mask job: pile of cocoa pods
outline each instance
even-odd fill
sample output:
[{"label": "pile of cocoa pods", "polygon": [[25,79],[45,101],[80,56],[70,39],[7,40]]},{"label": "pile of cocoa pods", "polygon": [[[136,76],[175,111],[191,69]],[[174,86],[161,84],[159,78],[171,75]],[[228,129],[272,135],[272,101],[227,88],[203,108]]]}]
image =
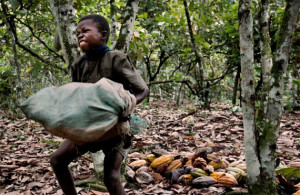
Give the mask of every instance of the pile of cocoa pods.
[{"label": "pile of cocoa pods", "polygon": [[155,182],[159,182],[163,181],[172,184],[176,184],[191,185],[197,188],[207,187],[214,184],[219,184],[228,187],[243,186],[246,181],[246,163],[243,161],[237,161],[230,163],[227,160],[219,158],[214,154],[209,154],[204,150],[193,154],[181,156],[181,155],[164,154],[159,156],[156,154],[151,153],[147,155],[142,159],[135,159],[128,163],[126,174],[127,179],[141,183],[147,184]]}]

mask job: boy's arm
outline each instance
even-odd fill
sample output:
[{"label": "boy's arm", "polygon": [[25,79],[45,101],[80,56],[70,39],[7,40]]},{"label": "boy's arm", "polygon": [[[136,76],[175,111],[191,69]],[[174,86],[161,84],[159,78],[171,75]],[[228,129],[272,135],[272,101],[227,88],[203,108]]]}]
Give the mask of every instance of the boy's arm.
[{"label": "boy's arm", "polygon": [[136,104],[138,104],[142,102],[145,98],[146,97],[149,95],[149,88],[146,86],[143,91],[142,91],[138,93],[134,94],[136,98]]}]

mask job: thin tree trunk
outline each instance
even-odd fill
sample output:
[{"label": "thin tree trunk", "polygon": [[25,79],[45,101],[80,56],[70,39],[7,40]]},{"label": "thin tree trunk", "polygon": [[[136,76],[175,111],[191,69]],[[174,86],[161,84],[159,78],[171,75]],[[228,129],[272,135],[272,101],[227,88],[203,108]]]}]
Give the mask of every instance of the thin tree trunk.
[{"label": "thin tree trunk", "polygon": [[240,79],[241,69],[240,65],[238,65],[237,73],[236,74],[234,86],[233,90],[232,103],[234,105],[236,105],[237,92],[239,88]]},{"label": "thin tree trunk", "polygon": [[116,44],[117,38],[117,30],[116,13],[116,7],[115,0],[110,0],[110,15],[111,23],[110,21],[111,27],[110,39],[111,45],[109,46],[113,49],[114,49]]},{"label": "thin tree trunk", "polygon": [[64,58],[68,67],[69,67],[80,54],[76,36],[76,30],[77,26],[76,21],[76,16],[74,8],[74,4],[73,0],[50,0],[50,6],[54,21],[59,37],[60,44],[62,48]]},{"label": "thin tree trunk", "polygon": [[[17,35],[13,33],[16,33],[15,27],[13,21],[12,23],[13,18],[9,18],[7,14],[7,8],[5,4],[4,4],[2,0],[1,3],[3,12],[5,15],[5,17],[3,17],[3,20],[5,24],[6,25],[12,41],[13,53],[13,65],[15,68],[17,77],[16,94],[17,99],[13,102],[17,105],[21,102],[22,92],[22,84],[20,68],[18,60],[18,56],[16,44],[16,37]],[[11,22],[9,21],[10,19],[11,21]]]},{"label": "thin tree trunk", "polygon": [[284,84],[288,63],[290,52],[292,37],[293,37],[297,19],[299,14],[300,1],[296,0],[288,0],[287,3],[282,21],[280,31],[280,37],[277,43],[277,49],[276,53],[275,62],[271,70],[271,77],[270,90],[268,99],[268,103],[266,109],[266,115],[264,120],[257,124],[261,130],[261,134],[259,142],[261,167],[261,178],[264,179],[264,184],[260,186],[267,189],[265,194],[276,194],[275,169],[275,159],[276,145],[279,133],[280,122],[283,110],[283,106],[282,99],[284,91]]},{"label": "thin tree trunk", "polygon": [[139,8],[138,6],[139,4],[139,0],[128,0],[127,2],[126,9],[124,13],[123,20],[124,20],[121,27],[119,36],[116,44],[115,49],[122,51],[125,53],[129,52],[128,51],[130,42],[133,35],[134,29],[134,23],[136,18],[137,12]]},{"label": "thin tree trunk", "polygon": [[259,182],[260,167],[260,163],[257,154],[257,142],[256,137],[257,133],[255,130],[255,100],[254,77],[254,67],[253,60],[254,62],[253,43],[253,22],[251,4],[251,0],[239,0],[239,23],[240,45],[241,64],[242,80],[241,84],[242,86],[242,105],[243,115],[244,137],[244,141],[245,155],[247,167],[248,187],[251,193],[253,186]]},{"label": "thin tree trunk", "polygon": [[203,87],[204,75],[204,71],[203,69],[201,57],[198,52],[196,45],[195,40],[192,29],[192,25],[191,22],[188,8],[186,0],[183,1],[184,4],[187,21],[189,32],[191,39],[192,49],[195,55],[197,64],[198,64],[199,68],[199,76],[200,74],[199,82],[200,86],[201,96],[202,100],[204,100],[204,92]]},{"label": "thin tree trunk", "polygon": [[263,119],[265,115],[267,105],[268,99],[268,94],[270,87],[271,67],[272,69],[273,64],[272,59],[271,43],[271,39],[269,33],[269,4],[269,0],[261,0],[260,30],[260,45],[261,55],[262,77],[262,86],[261,101],[260,108],[258,113],[258,117],[259,119]]}]

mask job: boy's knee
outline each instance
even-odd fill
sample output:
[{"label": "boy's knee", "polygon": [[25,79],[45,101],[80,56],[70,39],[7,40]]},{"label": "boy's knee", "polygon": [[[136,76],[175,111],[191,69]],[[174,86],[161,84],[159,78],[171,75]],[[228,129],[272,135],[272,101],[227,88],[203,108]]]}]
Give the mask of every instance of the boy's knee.
[{"label": "boy's knee", "polygon": [[118,172],[114,171],[110,174],[104,174],[104,181],[107,186],[107,184],[109,185],[113,185],[119,182],[120,182],[120,174]]},{"label": "boy's knee", "polygon": [[59,160],[58,160],[56,155],[54,154],[53,153],[50,157],[50,165],[53,167],[57,167],[59,164]]},{"label": "boy's knee", "polygon": [[50,165],[53,167],[57,168],[65,166],[68,166],[68,163],[64,160],[59,157],[59,155],[56,155],[54,152],[50,157]]}]

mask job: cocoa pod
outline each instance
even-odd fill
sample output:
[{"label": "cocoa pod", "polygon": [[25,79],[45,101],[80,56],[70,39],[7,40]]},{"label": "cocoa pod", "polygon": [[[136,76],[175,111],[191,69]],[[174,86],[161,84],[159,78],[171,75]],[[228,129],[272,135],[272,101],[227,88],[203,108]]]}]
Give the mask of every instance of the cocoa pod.
[{"label": "cocoa pod", "polygon": [[247,179],[245,172],[244,173],[240,172],[236,174],[235,177],[239,184],[242,185],[246,183]]},{"label": "cocoa pod", "polygon": [[192,164],[193,166],[193,167],[197,168],[201,168],[201,169],[206,167],[207,165],[207,164],[206,160],[200,157],[199,157],[195,159]]},{"label": "cocoa pod", "polygon": [[239,185],[238,184],[238,183],[234,176],[224,173],[226,174],[222,176],[218,179],[217,180],[218,183],[223,184],[227,187],[231,187]]},{"label": "cocoa pod", "polygon": [[192,183],[193,186],[198,188],[205,187],[209,186],[216,183],[216,180],[213,178],[209,176],[202,176],[204,177],[199,177],[193,180]]},{"label": "cocoa pod", "polygon": [[146,166],[141,166],[143,167],[138,168],[135,173],[138,174],[143,171],[148,172],[148,167]]},{"label": "cocoa pod", "polygon": [[208,161],[213,161],[218,159],[218,156],[215,154],[207,154],[207,157]]},{"label": "cocoa pod", "polygon": [[214,172],[210,174],[210,177],[215,178],[213,179],[218,180],[222,175],[226,175],[225,174],[224,172]]},{"label": "cocoa pod", "polygon": [[235,167],[239,164],[244,163],[244,161],[238,160],[240,161],[235,161],[229,164],[228,167]]},{"label": "cocoa pod", "polygon": [[212,172],[213,174],[214,170],[213,166],[209,165],[208,164],[205,168],[205,172],[206,171],[211,174]]},{"label": "cocoa pod", "polygon": [[238,183],[235,177],[234,176],[227,173],[219,172],[213,172],[213,173],[209,175],[214,178],[219,183],[224,185],[228,187],[230,187],[238,185]]},{"label": "cocoa pod", "polygon": [[171,171],[182,167],[182,163],[181,159],[176,159],[178,160],[173,160],[169,165],[167,168],[167,171]]},{"label": "cocoa pod", "polygon": [[220,168],[224,169],[227,168],[230,163],[226,160],[224,159],[222,159],[222,164]]},{"label": "cocoa pod", "polygon": [[156,169],[156,172],[159,173],[163,173],[167,170],[168,164],[166,163],[162,163],[164,164],[160,164]]},{"label": "cocoa pod", "polygon": [[237,168],[241,169],[246,172],[247,172],[247,168],[246,163],[242,163],[235,166],[235,168]]},{"label": "cocoa pod", "polygon": [[170,183],[173,184],[177,183],[178,180],[181,175],[183,175],[183,173],[177,169],[172,171],[171,172],[171,176]]},{"label": "cocoa pod", "polygon": [[134,167],[140,167],[148,163],[147,162],[146,160],[137,160],[132,162],[128,165],[133,168]]},{"label": "cocoa pod", "polygon": [[193,168],[190,173],[194,178],[205,176],[207,176],[207,173],[203,170],[199,168]]},{"label": "cocoa pod", "polygon": [[234,167],[227,167],[226,170],[227,171],[229,172],[230,171],[237,173],[240,173],[245,174],[245,172],[241,169]]},{"label": "cocoa pod", "polygon": [[153,168],[156,168],[160,165],[165,163],[169,163],[174,159],[172,155],[164,155],[159,157],[155,159],[154,159],[150,166]]},{"label": "cocoa pod", "polygon": [[214,167],[214,169],[218,169],[221,168],[223,161],[219,159],[209,162],[208,166],[209,165],[210,165]]},{"label": "cocoa pod", "polygon": [[140,173],[136,175],[136,179],[138,183],[146,183],[144,184],[148,183],[152,183],[153,181],[153,177],[148,173],[144,172],[140,172]]},{"label": "cocoa pod", "polygon": [[149,154],[145,157],[145,161],[146,160],[151,163],[153,162],[153,160],[157,157],[153,154]]},{"label": "cocoa pod", "polygon": [[192,175],[190,174],[186,174],[181,176],[180,176],[177,182],[180,183],[182,183],[186,185],[190,185],[192,183],[193,179]]}]

